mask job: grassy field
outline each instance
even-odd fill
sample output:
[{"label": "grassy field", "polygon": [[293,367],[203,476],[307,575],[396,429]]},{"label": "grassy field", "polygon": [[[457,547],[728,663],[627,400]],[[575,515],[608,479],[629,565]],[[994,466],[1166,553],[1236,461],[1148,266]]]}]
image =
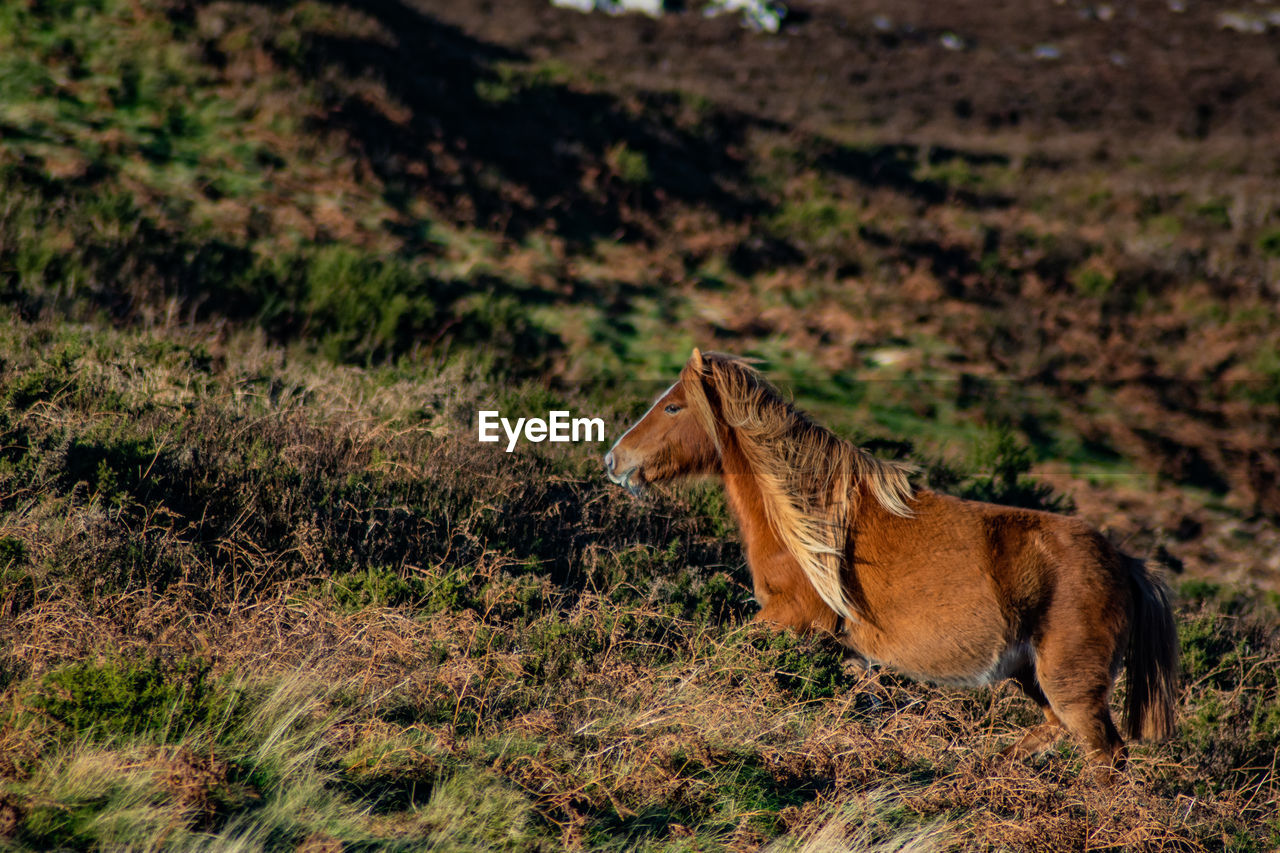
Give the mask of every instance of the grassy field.
[{"label": "grassy field", "polygon": [[[1068,145],[1049,137],[863,122],[794,123],[691,89],[660,89],[604,74],[587,59],[531,56],[432,5],[116,0],[0,3],[0,849],[279,850],[898,850],[1275,850],[1280,722],[1280,456],[1277,165],[1239,137],[1160,135],[1158,145]],[[921,482],[964,496],[1076,512],[1174,574],[1184,671],[1175,739],[1134,748],[1128,777],[1113,790],[1091,785],[1071,743],[1033,761],[1005,763],[996,756],[1037,713],[1012,687],[960,692],[851,668],[832,644],[753,626],[749,576],[720,491],[711,483],[661,490],[638,502],[603,480],[597,445],[526,445],[510,455],[473,437],[478,408],[535,416],[560,407],[605,418],[611,439],[665,387],[694,344],[758,356],[803,405],[843,434],[922,464]],[[510,19],[570,30],[601,23],[532,4],[513,4]]]}]

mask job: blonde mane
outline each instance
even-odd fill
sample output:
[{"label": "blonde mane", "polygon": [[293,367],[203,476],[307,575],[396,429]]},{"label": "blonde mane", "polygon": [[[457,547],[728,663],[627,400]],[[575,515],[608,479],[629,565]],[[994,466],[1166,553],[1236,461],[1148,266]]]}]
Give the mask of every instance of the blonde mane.
[{"label": "blonde mane", "polygon": [[914,490],[908,479],[913,467],[882,460],[810,420],[790,403],[747,360],[719,353],[703,353],[700,369],[692,362],[682,375],[688,404],[723,455],[722,429],[729,430],[749,469],[741,473],[752,476],[758,486],[767,520],[775,534],[797,561],[821,599],[838,614],[850,620],[857,620],[856,609],[847,597],[844,579],[844,553],[851,514],[857,514],[860,487],[864,487],[883,507],[894,515],[909,516]]}]

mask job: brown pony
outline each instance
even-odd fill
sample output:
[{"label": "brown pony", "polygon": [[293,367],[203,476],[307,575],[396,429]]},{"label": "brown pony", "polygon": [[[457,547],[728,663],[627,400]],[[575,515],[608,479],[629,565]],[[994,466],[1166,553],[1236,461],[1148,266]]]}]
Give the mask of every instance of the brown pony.
[{"label": "brown pony", "polygon": [[1077,738],[1104,772],[1123,766],[1127,753],[1107,705],[1122,661],[1128,664],[1126,719],[1130,738],[1165,738],[1173,731],[1178,646],[1166,587],[1136,559],[1123,554],[1084,521],[1055,514],[971,501],[912,487],[909,467],[877,458],[806,418],[743,359],[695,350],[676,383],[614,445],[604,459],[609,479],[637,494],[646,485],[685,475],[720,474],[742,535],[760,612],[755,619],[798,629],[830,633],[867,662],[886,664],[915,677],[945,684],[977,686],[1013,677],[1046,718],[1005,752],[1020,757],[1047,749],[1066,730]]}]

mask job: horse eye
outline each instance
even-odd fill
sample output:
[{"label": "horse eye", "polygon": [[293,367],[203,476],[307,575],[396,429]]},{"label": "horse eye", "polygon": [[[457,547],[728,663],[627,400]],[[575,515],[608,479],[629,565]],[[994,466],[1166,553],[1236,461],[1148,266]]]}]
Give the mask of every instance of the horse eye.
[{"label": "horse eye", "polygon": [[665,407],[665,412],[670,415],[674,415],[681,411],[681,407],[674,404],[670,404]]}]

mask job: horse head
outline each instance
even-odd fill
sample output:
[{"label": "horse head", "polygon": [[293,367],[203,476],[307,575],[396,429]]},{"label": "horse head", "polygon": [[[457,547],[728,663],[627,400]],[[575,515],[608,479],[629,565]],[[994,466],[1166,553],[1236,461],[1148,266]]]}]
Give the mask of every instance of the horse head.
[{"label": "horse head", "polygon": [[719,455],[715,439],[706,426],[706,420],[698,410],[698,403],[707,399],[703,387],[705,366],[702,354],[695,348],[679,379],[656,400],[647,412],[616,441],[604,458],[606,473],[611,481],[638,495],[647,484],[665,482],[679,477],[712,474],[718,470]]}]

